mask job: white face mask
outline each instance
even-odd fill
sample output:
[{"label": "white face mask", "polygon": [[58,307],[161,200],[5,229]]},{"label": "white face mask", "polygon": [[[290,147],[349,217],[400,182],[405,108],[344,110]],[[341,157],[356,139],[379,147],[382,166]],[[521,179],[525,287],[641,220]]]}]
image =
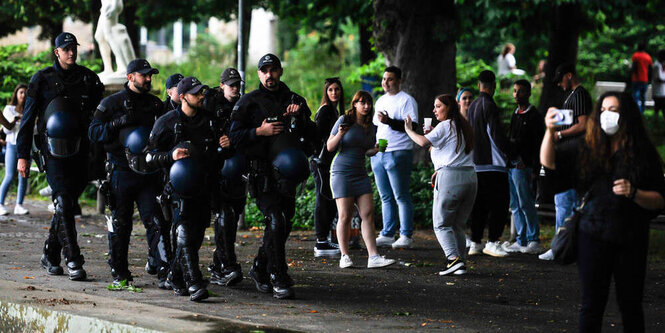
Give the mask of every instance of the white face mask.
[{"label": "white face mask", "polygon": [[600,125],[602,130],[608,135],[614,135],[618,131],[619,127],[619,121],[620,115],[618,112],[608,111],[603,111],[600,116]]}]

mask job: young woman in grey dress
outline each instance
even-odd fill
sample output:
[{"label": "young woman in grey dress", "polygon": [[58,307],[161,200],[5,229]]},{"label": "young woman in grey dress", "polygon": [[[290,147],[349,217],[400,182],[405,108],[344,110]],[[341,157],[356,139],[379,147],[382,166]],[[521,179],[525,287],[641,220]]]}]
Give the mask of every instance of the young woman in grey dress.
[{"label": "young woman in grey dress", "polygon": [[373,193],[369,177],[365,168],[365,156],[374,156],[378,151],[375,142],[376,127],[372,124],[373,110],[373,100],[370,94],[364,91],[357,91],[352,100],[352,106],[345,115],[340,117],[332,129],[331,134],[327,142],[327,148],[329,152],[338,151],[331,165],[331,185],[332,193],[337,205],[338,213],[337,235],[341,253],[340,268],[350,268],[353,264],[349,256],[349,242],[350,223],[355,205],[357,205],[362,220],[361,231],[369,256],[367,268],[383,267],[393,264],[394,260],[385,258],[379,255],[376,245],[375,238]]}]

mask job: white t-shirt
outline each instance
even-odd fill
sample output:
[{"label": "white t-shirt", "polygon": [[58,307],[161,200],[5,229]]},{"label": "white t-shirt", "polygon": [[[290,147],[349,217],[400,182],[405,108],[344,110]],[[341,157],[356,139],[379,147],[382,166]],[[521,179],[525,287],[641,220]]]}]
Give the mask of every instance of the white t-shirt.
[{"label": "white t-shirt", "polygon": [[[3,130],[6,134],[6,142],[9,144],[16,145],[16,137],[20,126],[20,122],[17,122],[11,130],[3,126]],[[3,111],[3,115],[7,120],[10,123],[20,114],[16,111],[16,107],[13,105],[6,105]]]},{"label": "white t-shirt", "polygon": [[505,56],[499,55],[497,59],[498,67],[498,71],[497,75],[501,76],[502,75],[506,75],[510,73],[511,73],[511,68],[516,67],[516,60],[513,54],[508,52]]},{"label": "white t-shirt", "polygon": [[[465,144],[464,136],[458,138],[454,123],[449,119],[439,123],[432,131],[424,136],[432,143],[431,157],[435,170],[445,167],[474,167],[473,158],[473,152],[465,153]],[[455,150],[458,140],[463,140],[457,153]]]},{"label": "white t-shirt", "polygon": [[378,112],[386,111],[389,117],[396,120],[403,121],[408,114],[414,123],[418,123],[418,111],[417,104],[414,98],[402,91],[394,95],[385,94],[378,99],[375,104],[373,122],[377,127],[376,139],[378,143],[378,139],[387,139],[388,145],[385,152],[401,150],[413,150],[413,143],[406,133],[393,130],[389,125],[381,123],[378,118]]}]

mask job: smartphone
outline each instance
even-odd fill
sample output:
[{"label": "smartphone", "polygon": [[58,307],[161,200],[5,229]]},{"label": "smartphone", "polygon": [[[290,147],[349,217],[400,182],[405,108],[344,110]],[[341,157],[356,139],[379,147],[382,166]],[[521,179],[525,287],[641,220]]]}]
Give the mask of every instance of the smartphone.
[{"label": "smartphone", "polygon": [[555,116],[556,121],[554,124],[555,126],[572,125],[573,121],[573,110],[569,109],[557,109],[553,112],[555,112],[556,118]]},{"label": "smartphone", "polygon": [[278,117],[269,117],[265,119],[267,123],[272,123],[280,121]]}]

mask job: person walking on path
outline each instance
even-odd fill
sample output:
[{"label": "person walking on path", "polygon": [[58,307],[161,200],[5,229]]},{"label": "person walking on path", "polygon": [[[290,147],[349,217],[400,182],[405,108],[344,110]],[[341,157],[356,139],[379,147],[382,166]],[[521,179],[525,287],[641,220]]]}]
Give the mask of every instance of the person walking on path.
[{"label": "person walking on path", "polygon": [[350,225],[355,203],[357,205],[362,221],[362,234],[369,256],[367,268],[377,268],[387,266],[396,262],[392,259],[387,259],[379,255],[375,241],[373,192],[370,181],[365,168],[365,156],[372,156],[378,153],[378,147],[375,143],[376,128],[371,121],[373,114],[371,94],[364,91],[357,91],[352,100],[352,107],[342,116],[336,122],[327,141],[327,149],[332,152],[338,150],[331,167],[331,188],[338,210],[337,236],[341,253],[339,268],[346,268],[354,266],[349,254]]},{"label": "person walking on path", "polygon": [[466,273],[466,266],[464,261],[466,245],[465,234],[466,222],[472,210],[477,190],[477,176],[474,170],[474,164],[471,152],[473,147],[473,134],[471,126],[461,114],[454,98],[450,95],[440,95],[435,99],[433,113],[439,122],[434,129],[424,127],[425,135],[421,135],[412,130],[411,120],[408,115],[404,125],[406,132],[415,143],[423,147],[432,146],[430,152],[432,161],[435,169],[434,196],[432,212],[434,231],[437,238],[447,259],[446,267],[438,275],[446,275],[451,274],[460,275]]},{"label": "person walking on path", "polygon": [[[500,111],[493,98],[496,87],[496,77],[492,71],[486,70],[480,73],[478,78],[479,96],[470,106],[468,112],[468,118],[473,130],[474,136],[473,159],[478,180],[478,191],[471,218],[472,242],[469,251],[469,255],[476,255],[482,253],[496,257],[504,257],[509,254],[503,250],[499,241],[506,223],[510,197],[509,191],[508,178],[509,143],[502,125],[500,117]],[[482,246],[483,231],[488,224],[488,241],[486,245]]]},{"label": "person walking on path", "polygon": [[[5,164],[5,175],[0,190],[0,215],[6,215],[9,213],[4,205],[7,194],[17,170],[17,161],[16,136],[18,132],[21,118],[23,114],[26,98],[27,84],[19,83],[14,90],[9,105],[5,106],[2,115],[0,115],[0,122],[3,126],[3,130],[6,135],[6,150],[4,158]],[[30,212],[22,206],[27,188],[27,182],[28,178],[20,175],[19,174],[16,204],[14,210],[14,215],[24,215]]]},{"label": "person walking on path", "polygon": [[649,76],[653,64],[652,59],[646,51],[646,42],[640,42],[637,46],[637,50],[631,57],[632,64],[631,69],[631,79],[633,96],[642,114],[644,113],[647,88],[648,88]]},{"label": "person walking on path", "polygon": [[518,106],[512,115],[509,132],[509,139],[516,156],[509,170],[510,200],[510,209],[512,213],[516,231],[516,241],[512,244],[503,243],[505,252],[517,252],[535,254],[543,252],[539,239],[539,222],[532,190],[532,179],[540,169],[539,156],[540,143],[544,132],[544,121],[537,108],[529,103],[529,98],[531,94],[531,84],[526,80],[519,80],[514,83],[513,90],[513,97]]},{"label": "person walking on path", "polygon": [[[390,66],[385,69],[382,79],[382,87],[386,93],[377,100],[375,107],[376,112],[372,121],[377,127],[377,142],[385,140],[388,144],[384,151],[380,151],[371,158],[371,164],[374,174],[377,188],[381,197],[382,205],[383,228],[376,240],[377,246],[391,246],[395,248],[408,248],[412,246],[413,220],[413,205],[411,195],[409,191],[410,177],[413,161],[413,143],[404,131],[403,121],[408,115],[412,120],[415,127],[418,122],[418,109],[415,99],[400,89],[402,72],[398,67]],[[400,224],[400,238],[395,242],[394,237],[397,227],[397,220]]]}]

